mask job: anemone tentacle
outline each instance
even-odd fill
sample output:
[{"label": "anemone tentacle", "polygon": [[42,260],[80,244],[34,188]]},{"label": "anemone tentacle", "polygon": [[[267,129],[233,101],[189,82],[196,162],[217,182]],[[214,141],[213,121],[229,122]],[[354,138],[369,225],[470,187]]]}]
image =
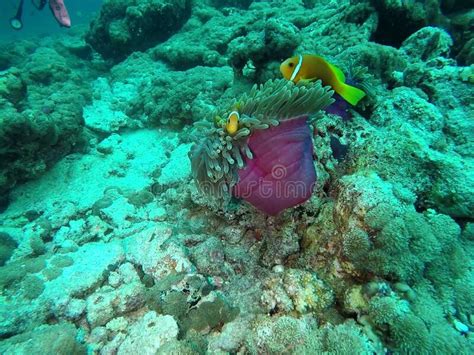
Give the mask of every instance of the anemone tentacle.
[{"label": "anemone tentacle", "polygon": [[303,84],[298,84],[282,79],[277,80],[270,80],[263,84],[253,86],[249,93],[234,102],[231,109],[223,113],[228,114],[236,108],[240,115],[239,129],[232,135],[228,134],[225,129],[216,122],[202,121],[195,123],[195,128],[200,129],[205,137],[199,136],[199,142],[193,145],[190,152],[191,165],[193,176],[200,190],[221,199],[226,199],[233,186],[238,182],[238,170],[244,167],[244,157],[252,160],[253,154],[247,144],[248,138],[254,130],[261,130],[278,125],[280,121],[305,114],[314,114],[332,103],[333,92],[330,87],[323,87],[320,81]]}]

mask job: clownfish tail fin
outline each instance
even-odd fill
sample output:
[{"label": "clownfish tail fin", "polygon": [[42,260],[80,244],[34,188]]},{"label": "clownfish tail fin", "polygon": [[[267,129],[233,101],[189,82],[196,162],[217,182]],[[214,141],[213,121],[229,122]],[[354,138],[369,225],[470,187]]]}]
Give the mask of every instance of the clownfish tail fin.
[{"label": "clownfish tail fin", "polygon": [[340,89],[335,91],[340,95],[348,102],[352,105],[355,106],[362,98],[366,96],[365,92],[364,91],[360,89],[347,84],[343,84],[337,89]]}]

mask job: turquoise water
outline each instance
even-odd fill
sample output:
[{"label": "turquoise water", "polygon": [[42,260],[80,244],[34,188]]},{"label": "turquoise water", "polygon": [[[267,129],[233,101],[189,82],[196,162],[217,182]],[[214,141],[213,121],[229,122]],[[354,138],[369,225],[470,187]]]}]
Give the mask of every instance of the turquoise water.
[{"label": "turquoise water", "polygon": [[[41,11],[37,10],[31,0],[26,0],[24,3],[22,21],[23,19],[23,27],[21,31],[17,31],[8,26],[9,19],[15,16],[18,7],[19,1],[15,0],[4,0],[0,6],[0,21],[2,24],[2,31],[0,31],[0,40],[5,41],[10,41],[21,40],[37,36],[43,37],[55,34],[66,33],[65,29],[60,28],[52,15],[48,5]],[[86,27],[91,20],[100,10],[102,0],[85,0],[80,2],[74,1],[66,2],[69,13],[75,26],[82,25]]]},{"label": "turquoise water", "polygon": [[0,62],[0,354],[238,354],[473,354],[474,159],[472,5],[462,1],[439,2],[425,1],[180,1],[156,0],[65,2],[72,27],[60,27],[47,5],[41,12],[25,1],[22,31],[8,27],[19,3],[10,0],[1,5]]}]

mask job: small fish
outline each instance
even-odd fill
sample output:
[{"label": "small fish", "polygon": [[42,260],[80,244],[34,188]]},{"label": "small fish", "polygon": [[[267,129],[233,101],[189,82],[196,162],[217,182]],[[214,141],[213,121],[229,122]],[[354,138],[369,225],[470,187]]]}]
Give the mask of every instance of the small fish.
[{"label": "small fish", "polygon": [[347,154],[348,150],[348,145],[346,144],[342,144],[339,140],[339,139],[332,135],[330,137],[330,146],[333,153],[334,158],[339,161],[343,160]]},{"label": "small fish", "polygon": [[227,119],[227,121],[225,127],[226,130],[229,135],[234,135],[237,131],[239,127],[239,122],[240,116],[238,112],[236,111],[232,111],[229,115]]},{"label": "small fish", "polygon": [[345,75],[338,67],[328,62],[322,57],[315,55],[306,54],[292,57],[284,61],[280,66],[280,70],[284,78],[298,84],[299,81],[310,81],[320,79],[324,85],[331,86],[337,94],[338,94],[345,100],[355,106],[366,95],[365,92],[360,89],[345,83]]}]

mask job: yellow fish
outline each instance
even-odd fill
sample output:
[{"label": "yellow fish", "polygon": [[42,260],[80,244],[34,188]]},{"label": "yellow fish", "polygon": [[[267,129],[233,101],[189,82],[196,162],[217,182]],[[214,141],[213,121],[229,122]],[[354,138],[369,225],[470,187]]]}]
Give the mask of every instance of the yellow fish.
[{"label": "yellow fish", "polygon": [[233,111],[229,114],[225,127],[226,131],[232,136],[233,135],[236,133],[239,127],[239,122],[240,116],[238,112],[239,111]]},{"label": "yellow fish", "polygon": [[280,66],[280,70],[284,78],[292,81],[296,83],[300,81],[308,81],[320,79],[325,86],[327,85],[332,87],[337,94],[352,105],[356,105],[366,94],[362,90],[345,83],[345,77],[343,72],[336,66],[328,62],[323,58],[319,56],[306,54],[292,57],[284,61]]}]

